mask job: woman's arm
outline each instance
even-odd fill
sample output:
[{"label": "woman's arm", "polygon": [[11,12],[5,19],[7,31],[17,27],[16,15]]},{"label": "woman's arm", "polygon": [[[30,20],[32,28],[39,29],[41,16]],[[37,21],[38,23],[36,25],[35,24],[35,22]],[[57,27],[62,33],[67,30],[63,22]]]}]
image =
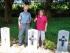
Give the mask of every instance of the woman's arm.
[{"label": "woman's arm", "polygon": [[45,33],[47,31],[47,27],[48,23],[46,21],[45,29]]}]

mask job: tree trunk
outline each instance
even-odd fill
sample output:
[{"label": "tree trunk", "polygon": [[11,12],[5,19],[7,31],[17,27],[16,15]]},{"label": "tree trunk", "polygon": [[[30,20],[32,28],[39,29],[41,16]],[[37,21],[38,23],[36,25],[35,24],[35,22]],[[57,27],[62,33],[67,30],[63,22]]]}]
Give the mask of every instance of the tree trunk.
[{"label": "tree trunk", "polygon": [[11,22],[11,17],[12,5],[10,0],[4,0],[5,6],[5,21],[6,25],[9,24],[10,20]]},{"label": "tree trunk", "polygon": [[45,8],[47,11],[50,7],[49,8],[50,2],[51,4],[53,0],[46,0],[45,4]]}]

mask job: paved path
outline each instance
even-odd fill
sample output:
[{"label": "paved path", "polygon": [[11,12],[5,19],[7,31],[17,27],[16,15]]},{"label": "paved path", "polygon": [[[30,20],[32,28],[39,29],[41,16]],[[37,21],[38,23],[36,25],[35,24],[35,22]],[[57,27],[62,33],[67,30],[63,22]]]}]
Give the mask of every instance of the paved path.
[{"label": "paved path", "polygon": [[23,46],[14,46],[16,45],[12,46],[9,48],[1,48],[0,46],[0,53],[54,53],[54,52],[48,49],[40,48],[36,49],[34,48],[30,48],[26,47],[26,48]]}]

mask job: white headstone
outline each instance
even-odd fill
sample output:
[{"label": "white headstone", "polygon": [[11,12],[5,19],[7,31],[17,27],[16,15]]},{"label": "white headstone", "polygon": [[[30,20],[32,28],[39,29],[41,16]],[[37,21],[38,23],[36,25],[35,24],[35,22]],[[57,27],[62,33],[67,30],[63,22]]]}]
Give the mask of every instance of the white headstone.
[{"label": "white headstone", "polygon": [[60,30],[58,34],[58,38],[57,47],[57,52],[55,53],[68,53],[68,45],[69,35],[69,31],[64,30]]},{"label": "white headstone", "polygon": [[33,29],[29,29],[31,30],[28,30],[28,47],[30,47],[37,48],[38,38],[38,30]]},{"label": "white headstone", "polygon": [[5,27],[1,28],[1,44],[2,48],[5,48],[10,47],[10,29],[8,27]]}]

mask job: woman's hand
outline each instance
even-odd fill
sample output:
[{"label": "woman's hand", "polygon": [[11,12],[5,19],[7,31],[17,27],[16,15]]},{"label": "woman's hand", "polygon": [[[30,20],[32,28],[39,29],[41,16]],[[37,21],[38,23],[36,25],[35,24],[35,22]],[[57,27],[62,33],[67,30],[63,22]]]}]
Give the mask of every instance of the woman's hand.
[{"label": "woman's hand", "polygon": [[37,20],[37,18],[35,18],[34,21],[35,23]]},{"label": "woman's hand", "polygon": [[45,31],[46,33],[46,28]]}]

